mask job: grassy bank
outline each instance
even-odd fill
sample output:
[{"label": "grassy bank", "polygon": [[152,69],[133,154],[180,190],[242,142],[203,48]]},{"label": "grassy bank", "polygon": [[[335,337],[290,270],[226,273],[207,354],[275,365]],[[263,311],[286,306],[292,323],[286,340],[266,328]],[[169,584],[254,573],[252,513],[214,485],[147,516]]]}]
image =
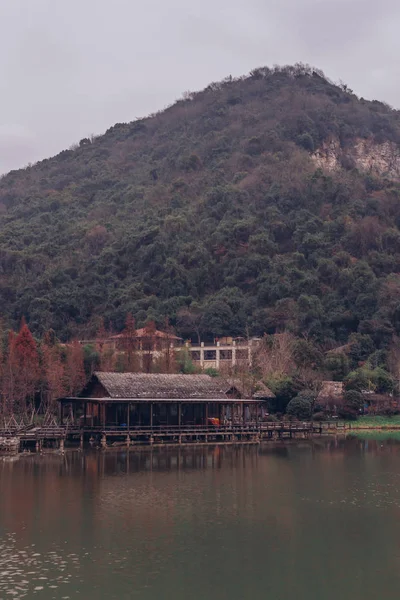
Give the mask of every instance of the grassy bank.
[{"label": "grassy bank", "polygon": [[395,415],[391,417],[385,416],[363,416],[359,417],[356,421],[341,421],[345,424],[346,428],[358,430],[356,429],[400,429],[400,415]]},{"label": "grassy bank", "polygon": [[388,430],[378,429],[365,429],[363,430],[359,429],[353,431],[353,429],[349,435],[345,436],[364,440],[369,441],[382,442],[390,440],[400,442],[400,430],[386,429]]}]

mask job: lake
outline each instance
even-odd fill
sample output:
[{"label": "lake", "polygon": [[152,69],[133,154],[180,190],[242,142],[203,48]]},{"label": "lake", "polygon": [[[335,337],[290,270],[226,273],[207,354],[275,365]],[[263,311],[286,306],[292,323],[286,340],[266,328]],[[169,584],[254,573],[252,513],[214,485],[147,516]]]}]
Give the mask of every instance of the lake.
[{"label": "lake", "polygon": [[246,599],[297,600],[398,599],[400,591],[400,439],[370,436],[345,439],[321,438],[309,441],[251,446],[188,447],[150,450],[67,452],[64,456],[53,454],[0,459],[0,598],[110,600],[114,599],[167,600],[242,600]]}]

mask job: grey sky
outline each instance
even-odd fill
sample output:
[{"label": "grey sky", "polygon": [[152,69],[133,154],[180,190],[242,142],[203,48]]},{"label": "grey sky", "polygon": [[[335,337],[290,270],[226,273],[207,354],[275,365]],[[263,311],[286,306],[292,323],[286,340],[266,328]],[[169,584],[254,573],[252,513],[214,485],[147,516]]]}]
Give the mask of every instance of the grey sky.
[{"label": "grey sky", "polygon": [[202,0],[5,0],[0,1],[0,173],[57,153],[88,134],[102,132],[116,122],[129,121],[160,109],[175,100],[186,90],[197,90],[228,75],[241,75],[258,66],[306,62],[323,69],[333,80],[343,79],[358,94],[370,99],[381,99],[400,109],[399,50],[400,2],[395,0]]}]

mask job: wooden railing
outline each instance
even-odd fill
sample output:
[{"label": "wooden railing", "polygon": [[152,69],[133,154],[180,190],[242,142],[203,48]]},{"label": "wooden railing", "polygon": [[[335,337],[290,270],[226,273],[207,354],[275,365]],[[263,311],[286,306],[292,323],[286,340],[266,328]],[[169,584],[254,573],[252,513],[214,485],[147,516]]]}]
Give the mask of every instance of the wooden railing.
[{"label": "wooden railing", "polygon": [[67,431],[72,434],[82,431],[97,433],[129,433],[133,434],[138,432],[149,433],[153,432],[157,433],[166,432],[205,432],[213,433],[211,432],[258,431],[322,431],[335,430],[341,427],[336,423],[324,422],[307,422],[293,421],[271,422],[259,422],[254,421],[243,423],[228,423],[217,426],[215,425],[196,425],[192,424],[174,425],[168,425],[164,424],[158,425],[125,425],[90,426],[82,427],[70,425]]}]

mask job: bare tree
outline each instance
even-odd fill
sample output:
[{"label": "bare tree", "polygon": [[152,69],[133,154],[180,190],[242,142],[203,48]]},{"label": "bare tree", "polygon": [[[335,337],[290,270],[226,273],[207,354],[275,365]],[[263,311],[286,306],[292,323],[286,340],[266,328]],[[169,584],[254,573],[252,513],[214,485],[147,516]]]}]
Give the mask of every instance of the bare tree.
[{"label": "bare tree", "polygon": [[259,370],[262,377],[266,378],[272,376],[280,376],[291,373],[295,369],[294,356],[294,349],[295,339],[293,335],[287,332],[270,336],[265,335],[253,357],[254,363]]},{"label": "bare tree", "polygon": [[153,361],[155,353],[157,349],[157,339],[156,326],[154,321],[149,321],[145,326],[144,330],[144,334],[141,340],[142,359],[143,367],[144,372],[148,373],[152,372],[153,368]]},{"label": "bare tree", "polygon": [[136,372],[140,370],[140,359],[138,353],[139,342],[134,318],[131,313],[128,313],[126,320],[125,328],[122,334],[121,343],[121,348],[123,352],[122,357],[122,366],[124,372]]},{"label": "bare tree", "polygon": [[307,367],[303,367],[298,370],[297,374],[297,378],[302,388],[311,392],[310,397],[311,411],[311,415],[313,414],[314,408],[318,397],[321,391],[323,386],[323,382],[324,378],[322,373]]},{"label": "bare tree", "polygon": [[65,383],[66,391],[69,396],[73,396],[82,390],[86,379],[84,367],[84,356],[83,349],[78,340],[75,340],[68,345],[65,366]]},{"label": "bare tree", "polygon": [[111,340],[111,332],[106,330],[103,319],[102,318],[96,337],[96,349],[98,353],[99,357],[99,367],[101,371],[110,372],[114,372],[116,367],[116,360],[115,349],[114,345]]},{"label": "bare tree", "polygon": [[65,394],[65,381],[64,364],[62,360],[61,351],[58,341],[55,337],[54,332],[50,331],[45,334],[41,345],[42,363],[42,377],[43,381],[42,398],[42,410],[47,414],[56,414],[56,400]]},{"label": "bare tree", "polygon": [[159,340],[159,348],[160,352],[159,365],[160,371],[164,373],[176,373],[178,369],[175,347],[174,348],[175,333],[173,327],[170,325],[168,317],[167,319],[166,317],[163,335]]}]

